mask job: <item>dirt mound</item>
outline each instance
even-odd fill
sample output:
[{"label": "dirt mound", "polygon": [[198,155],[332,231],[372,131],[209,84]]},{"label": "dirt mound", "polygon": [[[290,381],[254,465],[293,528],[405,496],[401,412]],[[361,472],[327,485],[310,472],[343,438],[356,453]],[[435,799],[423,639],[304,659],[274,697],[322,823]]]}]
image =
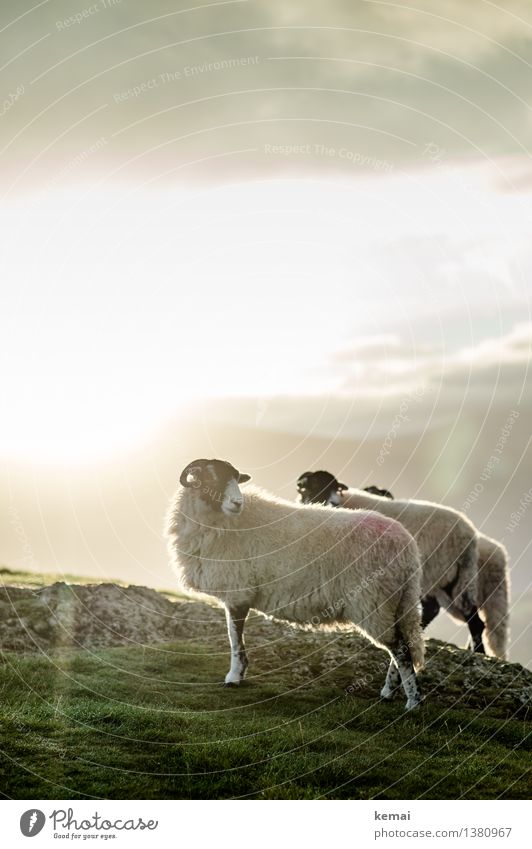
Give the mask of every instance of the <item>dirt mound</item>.
[{"label": "dirt mound", "polygon": [[49,651],[65,647],[102,648],[120,645],[149,644],[202,635],[215,624],[219,631],[223,621],[220,610],[206,604],[191,602],[173,602],[160,593],[144,587],[122,587],[115,584],[81,585],[70,585],[60,582],[38,590],[10,587],[0,587],[0,648],[19,651]]},{"label": "dirt mound", "polygon": [[[174,601],[151,589],[136,586],[122,587],[115,584],[81,585],[57,583],[37,590],[0,586],[0,650],[6,651],[51,653],[71,649],[101,649],[116,646],[148,645],[179,640],[207,643],[212,652],[228,652],[224,611],[218,607],[198,601]],[[356,634],[293,630],[290,626],[270,621],[257,614],[251,614],[246,629],[251,668],[259,679],[271,669],[288,669],[296,687],[310,687],[317,678],[330,680],[332,685],[343,688],[346,693],[375,698],[382,685],[388,661],[384,653]],[[427,646],[427,662],[421,680],[424,691],[448,705],[480,708],[494,707],[525,717],[532,713],[532,673],[518,664],[506,663],[429,639]]]}]

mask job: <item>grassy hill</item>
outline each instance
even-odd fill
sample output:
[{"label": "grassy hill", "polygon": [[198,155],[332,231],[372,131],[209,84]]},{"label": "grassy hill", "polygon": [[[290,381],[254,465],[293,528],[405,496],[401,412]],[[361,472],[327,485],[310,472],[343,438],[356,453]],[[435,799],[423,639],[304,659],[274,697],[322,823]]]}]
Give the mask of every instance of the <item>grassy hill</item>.
[{"label": "grassy hill", "polygon": [[[404,715],[402,698],[390,705],[378,702],[384,655],[354,635],[296,632],[253,615],[248,630],[251,678],[238,690],[221,687],[229,658],[221,610],[198,602],[174,602],[152,591],[106,585],[95,588],[93,606],[90,587],[59,586],[43,594],[9,590],[14,583],[24,587],[24,575],[4,573],[3,614],[10,603],[18,618],[12,623],[31,637],[31,650],[4,649],[0,655],[0,791],[5,798],[381,798],[525,798],[529,797],[532,674],[518,665],[484,659],[431,640],[427,668],[422,680],[427,702],[418,714]],[[101,598],[109,598],[108,614],[98,630],[107,646],[94,646],[94,629],[77,622],[82,617],[102,619]],[[70,641],[57,638],[56,612],[72,611]],[[132,597],[139,616],[139,640],[135,643],[125,631],[125,623],[134,624],[128,602]],[[146,640],[160,620],[173,639],[155,643]],[[42,611],[47,610],[46,627],[42,627]],[[112,645],[114,635],[125,644]]]}]

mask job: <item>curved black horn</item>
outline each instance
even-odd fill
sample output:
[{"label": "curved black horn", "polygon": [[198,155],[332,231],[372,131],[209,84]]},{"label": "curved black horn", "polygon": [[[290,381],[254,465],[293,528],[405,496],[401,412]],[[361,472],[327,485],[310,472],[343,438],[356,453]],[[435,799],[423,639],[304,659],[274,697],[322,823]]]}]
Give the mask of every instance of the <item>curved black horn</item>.
[{"label": "curved black horn", "polygon": [[180,477],[180,484],[184,487],[189,487],[192,485],[187,479],[192,470],[197,471],[195,470],[201,471],[202,467],[208,462],[204,459],[199,459],[189,463],[182,471]]}]

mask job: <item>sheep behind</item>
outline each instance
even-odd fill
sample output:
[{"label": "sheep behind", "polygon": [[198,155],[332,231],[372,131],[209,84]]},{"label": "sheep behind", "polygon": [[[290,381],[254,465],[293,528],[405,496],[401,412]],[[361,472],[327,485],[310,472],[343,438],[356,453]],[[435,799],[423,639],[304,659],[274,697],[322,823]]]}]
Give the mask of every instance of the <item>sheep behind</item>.
[{"label": "sheep behind", "polygon": [[[489,655],[505,660],[508,660],[510,588],[510,579],[508,565],[508,553],[502,544],[478,531],[477,592],[478,614],[486,629],[481,633]],[[448,595],[440,595],[438,600],[451,616],[461,622],[468,622],[467,612],[460,609],[456,602],[450,602]],[[394,495],[388,490],[373,486],[365,488],[365,491],[394,500]]]},{"label": "sheep behind", "polygon": [[[477,603],[480,617],[485,626],[482,637],[486,640],[487,653],[492,656],[508,660],[510,585],[508,565],[508,555],[503,545],[495,540],[479,532],[478,578],[477,583]],[[442,605],[452,617],[461,622],[467,621],[465,614],[457,604],[442,603]]]},{"label": "sheep behind", "polygon": [[422,563],[422,577],[423,627],[427,626],[439,610],[438,597],[443,594],[449,603],[455,603],[462,611],[466,612],[476,651],[484,651],[481,638],[483,624],[479,617],[476,605],[478,544],[477,531],[467,517],[455,510],[432,502],[409,500],[397,500],[378,496],[364,490],[351,488],[340,482],[328,471],[304,472],[299,478],[297,484],[301,500],[305,503],[319,503],[337,507],[352,509],[374,510],[400,522],[416,539]]}]

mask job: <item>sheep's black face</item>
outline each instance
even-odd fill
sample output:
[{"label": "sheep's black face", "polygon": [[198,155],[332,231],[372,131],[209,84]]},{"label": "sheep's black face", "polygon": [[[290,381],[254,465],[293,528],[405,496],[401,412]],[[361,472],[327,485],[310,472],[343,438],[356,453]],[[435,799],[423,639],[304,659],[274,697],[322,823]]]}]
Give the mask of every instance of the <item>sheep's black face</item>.
[{"label": "sheep's black face", "polygon": [[297,482],[297,488],[302,502],[306,504],[314,503],[335,506],[341,505],[341,492],[349,489],[345,484],[341,483],[330,473],[326,471],[317,471],[315,472],[306,472],[301,475]]},{"label": "sheep's black face", "polygon": [[386,498],[394,500],[394,496],[389,490],[372,485],[364,488],[364,491],[377,496]]},{"label": "sheep's black face", "polygon": [[200,459],[188,464],[180,475],[180,483],[185,487],[193,489],[196,493],[198,498],[211,510],[229,515],[238,515],[242,510],[244,502],[244,497],[240,489],[239,484],[247,482],[252,478],[249,474],[241,473],[228,462],[215,459],[210,460]]}]

